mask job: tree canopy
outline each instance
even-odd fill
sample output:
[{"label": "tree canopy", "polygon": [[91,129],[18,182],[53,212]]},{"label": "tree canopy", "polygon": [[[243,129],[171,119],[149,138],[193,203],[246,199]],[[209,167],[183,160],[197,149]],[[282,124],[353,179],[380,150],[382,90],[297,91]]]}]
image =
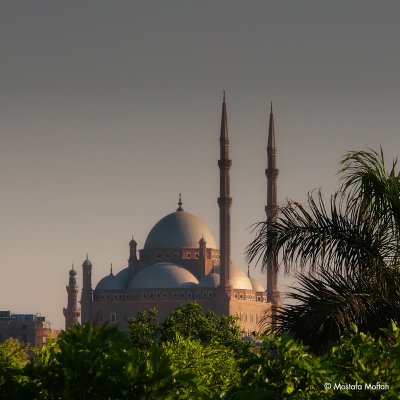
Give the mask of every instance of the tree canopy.
[{"label": "tree canopy", "polygon": [[[258,347],[249,347],[245,362],[237,357],[233,350],[213,341],[207,344],[191,338],[183,338],[178,332],[174,340],[152,345],[146,358],[140,355],[128,338],[108,326],[97,327],[86,324],[61,333],[57,341],[45,344],[31,359],[27,360],[27,349],[15,342],[0,345],[0,398],[16,400],[95,399],[123,400],[134,399],[197,399],[201,400],[222,399],[242,400],[246,399],[335,399],[340,398],[397,399],[400,394],[400,330],[393,322],[388,329],[383,330],[380,338],[360,332],[355,325],[334,345],[329,346],[321,355],[312,354],[306,346],[287,334],[265,336]],[[380,382],[383,386],[378,390],[370,387]],[[350,385],[359,385],[361,389],[353,390]],[[8,364],[10,356],[15,358]]]}]

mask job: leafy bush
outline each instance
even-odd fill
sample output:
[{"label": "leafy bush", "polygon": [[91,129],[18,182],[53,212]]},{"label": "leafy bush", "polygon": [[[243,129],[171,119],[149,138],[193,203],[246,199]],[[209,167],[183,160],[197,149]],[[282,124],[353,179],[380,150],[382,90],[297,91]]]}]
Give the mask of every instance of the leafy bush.
[{"label": "leafy bush", "polygon": [[175,340],[177,334],[185,339],[190,338],[198,341],[203,345],[207,345],[213,342],[217,342],[226,347],[234,351],[236,358],[240,359],[246,357],[251,346],[248,342],[242,342],[240,329],[236,322],[236,318],[231,316],[219,316],[209,310],[205,312],[199,304],[195,303],[189,303],[178,307],[160,324],[157,320],[157,310],[153,309],[138,313],[137,317],[131,317],[129,321],[130,339],[133,346],[143,353],[143,350],[149,349],[154,342],[159,343],[163,343]]},{"label": "leafy bush", "polygon": [[252,358],[245,367],[243,372],[242,387],[234,396],[235,399],[285,399],[289,398],[302,399],[317,398],[321,399],[330,398],[324,389],[324,385],[327,375],[326,366],[320,358],[308,352],[306,347],[288,335],[284,335],[280,336],[273,334],[265,338],[258,352],[253,353]]},{"label": "leafy bush", "polygon": [[[382,330],[383,335],[378,338],[358,331],[357,327],[353,324],[352,331],[341,337],[337,345],[331,346],[323,355],[316,355],[308,351],[307,347],[303,345],[289,335],[284,334],[280,336],[274,334],[265,338],[259,352],[253,354],[252,358],[245,367],[241,388],[234,394],[234,399],[263,399],[267,398],[278,399],[339,399],[344,398],[367,399],[398,399],[400,395],[400,329],[393,323],[390,329]],[[324,384],[331,384],[328,389]],[[374,387],[377,383],[382,386]]]},{"label": "leafy bush", "polygon": [[162,347],[165,352],[170,358],[173,368],[178,370],[185,371],[192,374],[193,378],[196,383],[196,387],[186,388],[186,387],[179,391],[179,398],[192,398],[196,395],[206,396],[214,399],[219,398],[226,398],[227,394],[235,387],[239,385],[240,379],[239,369],[235,359],[233,350],[227,348],[217,342],[212,342],[203,346],[199,340],[185,339],[178,334],[174,341],[164,343]]},{"label": "leafy bush", "polygon": [[30,382],[25,373],[24,369],[28,359],[27,346],[20,344],[16,339],[7,339],[6,341],[0,344],[0,399],[14,399],[23,398],[25,386]]},{"label": "leafy bush", "polygon": [[[400,329],[393,323],[389,329],[383,330],[380,337],[360,332],[355,325],[338,342],[319,355],[310,352],[308,348],[290,336],[273,334],[265,337],[259,346],[247,349],[247,355],[243,357],[221,342],[212,340],[206,344],[192,337],[185,338],[177,331],[173,340],[153,344],[144,352],[139,352],[125,335],[108,326],[98,327],[86,324],[61,333],[56,341],[47,344],[28,362],[26,347],[13,340],[0,344],[0,399],[35,399],[39,400],[62,399],[140,399],[197,399],[201,400],[220,399],[337,399],[353,398],[357,399],[400,399]],[[383,387],[364,387],[378,383]],[[332,387],[326,388],[327,382]]]}]

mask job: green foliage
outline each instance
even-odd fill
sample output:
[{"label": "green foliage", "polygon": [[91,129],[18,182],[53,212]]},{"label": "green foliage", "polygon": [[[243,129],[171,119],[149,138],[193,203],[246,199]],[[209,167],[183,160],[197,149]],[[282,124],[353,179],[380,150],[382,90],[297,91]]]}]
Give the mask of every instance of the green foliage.
[{"label": "green foliage", "polygon": [[0,399],[18,399],[24,397],[24,388],[29,381],[25,375],[24,368],[28,360],[27,345],[21,345],[16,339],[7,339],[6,341],[0,344]]},{"label": "green foliage", "polygon": [[[359,332],[356,326],[352,324],[352,330],[348,332],[340,339],[338,344],[330,347],[327,352],[319,355],[309,352],[307,348],[289,335],[278,335],[274,334],[265,338],[259,352],[253,354],[252,358],[245,368],[241,388],[234,394],[233,399],[264,399],[268,398],[285,399],[344,399],[348,398],[361,399],[398,399],[400,395],[400,329],[393,323],[390,329],[385,329],[381,337],[375,338],[370,334]],[[388,385],[388,389],[377,390],[367,386],[377,384]],[[332,386],[328,390],[325,386],[326,382]]]},{"label": "green foliage", "polygon": [[156,309],[151,309],[148,311],[143,311],[139,313],[137,317],[131,317],[129,320],[129,337],[131,341],[135,348],[142,352],[149,350],[154,343],[158,343],[160,334],[160,328],[157,319],[157,315],[158,313]]},{"label": "green foliage", "polygon": [[154,344],[149,350],[146,358],[142,358],[131,364],[131,370],[132,376],[130,377],[131,387],[126,399],[133,399],[146,400],[150,399],[161,400],[170,400],[184,398],[183,393],[193,393],[193,399],[201,399],[208,400],[208,396],[201,390],[196,390],[196,382],[192,373],[178,369],[173,364],[170,358],[158,345]]},{"label": "green foliage", "polygon": [[184,338],[191,338],[198,341],[203,345],[207,345],[213,342],[217,342],[226,347],[233,350],[236,356],[241,357],[245,357],[251,344],[242,341],[239,327],[236,323],[236,319],[231,316],[219,316],[210,311],[205,312],[198,303],[188,303],[178,307],[160,324],[157,320],[157,310],[152,310],[140,312],[136,318],[133,317],[129,319],[130,338],[132,345],[143,353],[150,348],[153,343],[162,343],[175,341],[177,334]]},{"label": "green foliage", "polygon": [[45,399],[61,398],[66,399],[98,399],[123,398],[129,387],[127,382],[130,370],[130,364],[135,355],[128,352],[129,344],[125,335],[113,328],[106,326],[100,328],[90,324],[85,324],[81,326],[75,326],[71,329],[61,333],[56,342],[51,342],[44,346],[37,355],[33,372],[40,398]]},{"label": "green foliage", "polygon": [[324,389],[327,374],[326,367],[320,358],[307,351],[307,348],[288,335],[284,335],[280,336],[273,334],[265,338],[259,352],[253,353],[252,358],[245,367],[241,388],[234,396],[235,399],[250,399],[254,400],[261,399],[286,399],[290,398],[297,399],[303,399],[316,398],[321,399],[330,398]]},{"label": "green foliage", "polygon": [[238,355],[249,346],[241,340],[240,327],[236,323],[236,319],[231,316],[218,316],[214,313],[210,311],[204,312],[201,306],[197,303],[189,303],[178,307],[165,319],[160,328],[161,342],[174,341],[177,333],[184,338],[191,338],[197,340],[203,345],[207,345],[213,342],[217,342],[226,347],[231,349]]},{"label": "green foliage", "polygon": [[60,333],[57,342],[49,343],[42,348],[29,366],[29,371],[33,384],[30,397],[44,400],[57,399],[69,400],[104,399],[174,399],[181,388],[195,385],[192,375],[173,367],[169,356],[155,344],[147,351],[147,357],[142,357],[140,352],[133,348],[129,340],[125,335],[114,328],[107,326],[98,327],[86,323],[82,326],[75,326],[70,330]]},{"label": "green foliage", "polygon": [[162,353],[170,359],[170,364],[173,371],[188,374],[183,381],[184,385],[176,392],[176,398],[205,398],[224,398],[238,383],[238,366],[250,353],[251,344],[241,341],[240,330],[233,317],[220,317],[211,312],[204,312],[200,305],[192,302],[178,307],[160,325],[157,321],[155,310],[139,313],[136,318],[131,318],[129,322],[131,343],[140,353],[142,358],[148,362],[152,360],[152,351],[160,346]]},{"label": "green foliage", "polygon": [[348,391],[341,391],[341,395],[361,399],[365,399],[367,394],[369,399],[398,399],[400,396],[400,330],[393,322],[390,328],[382,330],[383,334],[380,338],[375,338],[369,333],[358,332],[358,328],[353,324],[352,331],[343,336],[338,345],[332,346],[324,356],[331,366],[331,376],[338,382],[359,383],[362,387],[365,384],[376,383],[387,384],[390,389],[383,391],[376,390]]},{"label": "green foliage", "polygon": [[191,373],[196,384],[194,387],[184,387],[178,392],[179,398],[186,398],[191,399],[200,394],[209,396],[214,399],[221,398],[225,398],[230,391],[239,384],[240,380],[239,370],[234,355],[233,351],[218,343],[212,341],[206,345],[201,344],[199,340],[185,339],[178,334],[174,341],[164,343],[162,347],[167,355],[169,356],[173,367],[179,370]]},{"label": "green foliage", "polygon": [[[35,399],[39,400],[62,399],[124,399],[155,400],[196,399],[202,400],[221,399],[358,399],[396,399],[400,397],[400,329],[393,322],[389,328],[383,330],[381,336],[377,338],[368,333],[360,332],[354,324],[338,342],[319,355],[313,353],[305,346],[291,336],[273,334],[265,337],[258,348],[249,349],[244,361],[231,349],[213,340],[205,344],[191,337],[184,338],[177,333],[174,340],[152,345],[147,351],[145,357],[134,348],[127,337],[109,326],[97,327],[86,324],[61,333],[57,341],[47,344],[28,362],[26,349],[14,340],[0,344],[1,388],[0,399]],[[374,390],[364,386],[378,383],[389,386],[389,390]],[[345,385],[359,385],[361,389],[350,388]],[[328,390],[325,386],[326,382],[332,385]],[[335,384],[343,385],[340,390]]]}]

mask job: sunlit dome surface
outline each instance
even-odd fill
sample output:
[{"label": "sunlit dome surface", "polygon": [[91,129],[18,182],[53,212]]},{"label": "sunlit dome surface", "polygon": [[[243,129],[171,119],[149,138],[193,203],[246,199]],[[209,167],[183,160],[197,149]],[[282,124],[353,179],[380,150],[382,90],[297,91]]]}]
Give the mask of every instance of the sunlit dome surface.
[{"label": "sunlit dome surface", "polygon": [[209,229],[199,218],[194,215],[184,211],[176,211],[161,219],[151,230],[145,242],[144,249],[159,248],[199,248],[199,240],[204,236],[207,248],[217,248],[215,240]]},{"label": "sunlit dome surface", "polygon": [[253,289],[254,290],[260,292],[265,292],[266,290],[265,286],[258,280],[252,277],[249,278],[249,279],[252,285]]},{"label": "sunlit dome surface", "polygon": [[129,286],[129,289],[177,288],[192,287],[197,286],[198,282],[197,278],[188,270],[180,266],[170,263],[158,263],[151,266],[146,267],[134,276]]},{"label": "sunlit dome surface", "polygon": [[253,287],[246,273],[245,273],[237,267],[232,265],[231,270],[231,277],[230,275],[231,284],[234,289],[242,289],[253,290]]},{"label": "sunlit dome surface", "polygon": [[[231,265],[230,273],[230,278],[231,284],[233,289],[237,289],[254,290],[252,283],[247,274],[243,272],[240,268],[234,265]],[[220,273],[219,275],[220,270],[219,266],[214,266],[214,272],[209,274],[201,280],[203,286],[210,283],[212,280],[216,280],[216,277],[208,277],[212,274],[218,275],[218,281],[220,278]]]}]

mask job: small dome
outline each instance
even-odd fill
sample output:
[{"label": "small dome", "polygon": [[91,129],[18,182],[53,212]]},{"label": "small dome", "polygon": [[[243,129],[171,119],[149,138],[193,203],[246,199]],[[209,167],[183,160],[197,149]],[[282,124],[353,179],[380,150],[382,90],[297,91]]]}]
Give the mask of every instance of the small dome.
[{"label": "small dome", "polygon": [[112,274],[109,275],[105,277],[104,277],[100,280],[96,286],[95,290],[124,290],[126,287],[119,277]]},{"label": "small dome", "polygon": [[[230,271],[231,273],[230,278],[231,284],[233,289],[237,289],[254,290],[251,282],[246,273],[245,273],[238,267],[234,265],[232,265]],[[219,270],[220,270],[219,266],[215,266],[214,271],[219,274]]]},{"label": "small dome", "polygon": [[90,266],[91,268],[92,264],[88,258],[86,258],[82,265],[82,267]]},{"label": "small dome", "polygon": [[77,287],[75,286],[77,285],[76,278],[77,274],[76,269],[75,271],[73,264],[72,267],[70,271],[69,272],[69,286]]},{"label": "small dome", "polygon": [[159,263],[146,267],[139,272],[133,277],[129,286],[129,289],[138,289],[169,288],[178,288],[191,287],[195,286],[199,283],[196,277],[186,269],[177,265],[169,263]]},{"label": "small dome", "polygon": [[212,272],[211,272],[200,280],[199,285],[199,287],[212,288],[216,288],[219,286],[220,282],[220,276],[218,273]]},{"label": "small dome", "polygon": [[137,244],[138,243],[134,240],[133,236],[129,243],[130,246],[133,247],[131,246],[136,246]]},{"label": "small dome", "polygon": [[266,290],[265,286],[258,280],[254,278],[250,277],[249,279],[252,285],[253,289],[254,290],[258,292],[265,292]]},{"label": "small dome", "polygon": [[217,248],[216,243],[212,234],[206,225],[197,217],[185,211],[176,211],[161,219],[151,230],[145,242],[144,249],[159,248],[198,248],[200,239],[204,236],[208,248]]}]

